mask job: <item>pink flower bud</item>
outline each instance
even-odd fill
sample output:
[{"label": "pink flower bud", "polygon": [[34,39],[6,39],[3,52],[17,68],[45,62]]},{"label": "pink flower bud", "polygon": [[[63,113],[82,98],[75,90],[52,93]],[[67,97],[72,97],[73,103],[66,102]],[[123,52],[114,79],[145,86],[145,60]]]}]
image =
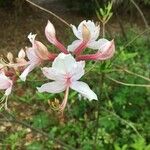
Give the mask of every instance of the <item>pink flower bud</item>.
[{"label": "pink flower bud", "polygon": [[54,44],[60,51],[66,54],[68,53],[68,52],[64,45],[57,40],[54,26],[53,25],[49,20],[45,29],[45,33],[46,37],[50,43]]}]

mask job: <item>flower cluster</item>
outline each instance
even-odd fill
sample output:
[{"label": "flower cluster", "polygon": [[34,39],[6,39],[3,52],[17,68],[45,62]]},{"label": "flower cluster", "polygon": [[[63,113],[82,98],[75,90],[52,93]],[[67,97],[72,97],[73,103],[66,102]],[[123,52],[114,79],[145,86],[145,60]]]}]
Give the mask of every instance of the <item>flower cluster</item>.
[{"label": "flower cluster", "polygon": [[[49,20],[45,29],[45,34],[48,41],[59,49],[60,53],[58,54],[49,52],[48,48],[43,44],[35,39],[37,35],[29,33],[28,37],[32,45],[31,47],[26,47],[23,51],[23,49],[20,50],[17,58],[14,58],[13,54],[9,52],[7,55],[8,62],[1,59],[0,66],[0,89],[6,91],[0,102],[2,104],[1,107],[5,107],[7,110],[7,99],[11,92],[14,84],[19,78],[23,81],[25,81],[29,73],[35,68],[46,61],[52,61],[52,67],[45,67],[41,69],[45,77],[53,81],[44,84],[36,89],[40,92],[59,93],[65,91],[64,99],[62,103],[59,108],[59,110],[63,111],[67,103],[68,96],[70,88],[80,93],[81,95],[90,100],[98,100],[97,96],[90,88],[85,82],[79,81],[79,79],[83,76],[85,72],[84,67],[85,69],[85,60],[93,60],[95,61],[100,60],[104,60],[108,59],[112,57],[115,51],[114,41],[109,41],[103,38],[102,39],[98,39],[100,31],[100,27],[93,22],[89,20],[90,21],[82,21],[77,28],[73,25],[71,25],[74,34],[78,39],[74,41],[66,48],[57,38],[55,29],[52,23]],[[93,53],[87,54],[83,53],[87,48],[94,49]]]}]

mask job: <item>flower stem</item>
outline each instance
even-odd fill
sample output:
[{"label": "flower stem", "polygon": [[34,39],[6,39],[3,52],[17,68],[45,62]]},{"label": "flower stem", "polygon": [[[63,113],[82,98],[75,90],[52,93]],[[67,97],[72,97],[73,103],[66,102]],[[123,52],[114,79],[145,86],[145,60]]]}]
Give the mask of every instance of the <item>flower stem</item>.
[{"label": "flower stem", "polygon": [[65,109],[68,99],[69,91],[69,87],[67,87],[67,90],[66,88],[64,99],[61,105],[59,110],[62,114],[63,116],[64,110]]}]

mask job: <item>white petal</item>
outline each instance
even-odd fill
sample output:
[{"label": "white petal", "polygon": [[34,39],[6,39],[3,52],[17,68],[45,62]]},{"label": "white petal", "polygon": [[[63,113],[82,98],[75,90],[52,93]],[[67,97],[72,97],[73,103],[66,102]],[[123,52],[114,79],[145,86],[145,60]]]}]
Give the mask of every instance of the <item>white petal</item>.
[{"label": "white petal", "polygon": [[60,53],[55,59],[52,65],[52,67],[56,69],[57,70],[58,70],[62,73],[66,73],[70,72],[70,71],[76,62],[76,61],[71,54],[68,54]]},{"label": "white petal", "polygon": [[86,20],[84,20],[79,24],[78,28],[78,32],[81,33],[82,36],[83,24],[86,25]]},{"label": "white petal", "polygon": [[27,76],[37,65],[38,64],[31,64],[22,72],[23,73],[19,76],[22,81],[25,81]]},{"label": "white petal", "polygon": [[106,46],[111,43],[111,42],[106,39],[103,38],[98,40],[99,48],[98,49],[103,52],[104,51],[107,49]]},{"label": "white petal", "polygon": [[59,93],[65,90],[66,89],[66,85],[60,82],[57,82],[53,81],[55,82],[50,82],[42,85],[42,86],[37,88],[40,93],[42,92],[55,93]]},{"label": "white petal", "polygon": [[71,25],[74,35],[79,39],[82,39],[82,33],[78,31],[76,27],[73,25]]},{"label": "white petal", "polygon": [[35,41],[36,34],[34,34],[30,33],[28,36],[29,39],[32,44],[33,45],[34,45],[34,41]]},{"label": "white petal", "polygon": [[43,74],[48,78],[48,79],[60,81],[65,81],[63,80],[64,78],[64,74],[63,74],[54,68],[50,67],[50,68],[45,67],[43,68],[42,69]]},{"label": "white petal", "polygon": [[74,81],[76,82],[72,82],[71,86],[69,87],[76,91],[80,93],[82,95],[90,100],[94,100],[92,99],[97,100],[98,100],[97,96],[90,88],[86,83],[79,81]]},{"label": "white petal", "polygon": [[71,80],[74,81],[78,80],[84,75],[85,71],[84,69],[85,65],[85,61],[80,61],[75,63],[77,64],[75,65],[74,66],[72,69],[71,73],[70,73],[72,77]]},{"label": "white petal", "polygon": [[82,40],[76,40],[70,45],[69,45],[67,49],[69,50],[67,51],[73,52],[78,46],[79,48],[79,46],[82,42]]},{"label": "white petal", "polygon": [[93,41],[89,43],[88,43],[87,47],[92,49],[97,50],[100,48],[100,45],[98,41]]}]

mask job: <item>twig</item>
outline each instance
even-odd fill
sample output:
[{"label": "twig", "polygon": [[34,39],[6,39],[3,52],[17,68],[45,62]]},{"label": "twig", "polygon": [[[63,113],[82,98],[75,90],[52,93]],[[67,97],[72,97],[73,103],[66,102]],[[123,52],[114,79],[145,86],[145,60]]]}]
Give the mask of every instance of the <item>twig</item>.
[{"label": "twig", "polygon": [[123,122],[132,128],[137,135],[142,138],[143,138],[142,135],[141,135],[133,124],[133,123],[126,120],[122,118],[118,115],[117,116],[116,112],[113,112],[106,109],[102,107],[102,109],[106,111],[110,114],[111,114],[117,118],[121,121]]},{"label": "twig", "polygon": [[[35,131],[48,138],[51,140],[52,140],[57,143],[70,150],[78,150],[69,145],[65,143],[58,139],[56,139],[50,136],[50,135],[43,131],[36,128],[35,128],[29,124],[23,121],[17,120],[15,116],[12,114],[6,111],[4,111],[5,114],[11,118],[7,120],[7,118],[5,121],[9,122],[7,121],[9,121],[13,123],[17,123],[27,127],[28,128],[29,128],[34,131]],[[4,121],[4,119],[0,119],[0,121],[3,120]]]},{"label": "twig", "polygon": [[55,17],[69,27],[71,27],[66,21],[54,13],[38,5],[34,3],[29,0],[27,0],[25,1],[38,8],[39,8],[39,9],[44,11],[50,14]]},{"label": "twig", "polygon": [[144,84],[135,84],[125,83],[112,78],[113,77],[109,77],[108,74],[106,77],[111,80],[119,84],[132,87],[146,87],[150,88],[150,85]]},{"label": "twig", "polygon": [[136,8],[140,14],[147,29],[149,26],[145,18],[143,13],[140,8],[136,3],[134,0],[130,0],[131,2]]},{"label": "twig", "polygon": [[[150,30],[150,28],[147,29],[140,33],[136,36],[134,36],[136,37],[132,39],[134,40],[132,40],[123,46],[125,48],[129,46],[137,39],[147,32],[149,32]],[[108,67],[110,67],[112,64],[118,57],[121,53],[121,51],[119,51],[117,56],[113,59]]]},{"label": "twig", "polygon": [[140,33],[136,36],[135,35],[135,39],[134,37],[131,41],[124,45],[124,49],[125,48],[132,44],[134,41],[147,32],[149,32],[150,30],[150,28],[147,29]]},{"label": "twig", "polygon": [[144,76],[133,72],[127,69],[123,68],[119,66],[117,66],[117,67],[126,72],[129,74],[139,77],[150,82],[150,78]]}]

